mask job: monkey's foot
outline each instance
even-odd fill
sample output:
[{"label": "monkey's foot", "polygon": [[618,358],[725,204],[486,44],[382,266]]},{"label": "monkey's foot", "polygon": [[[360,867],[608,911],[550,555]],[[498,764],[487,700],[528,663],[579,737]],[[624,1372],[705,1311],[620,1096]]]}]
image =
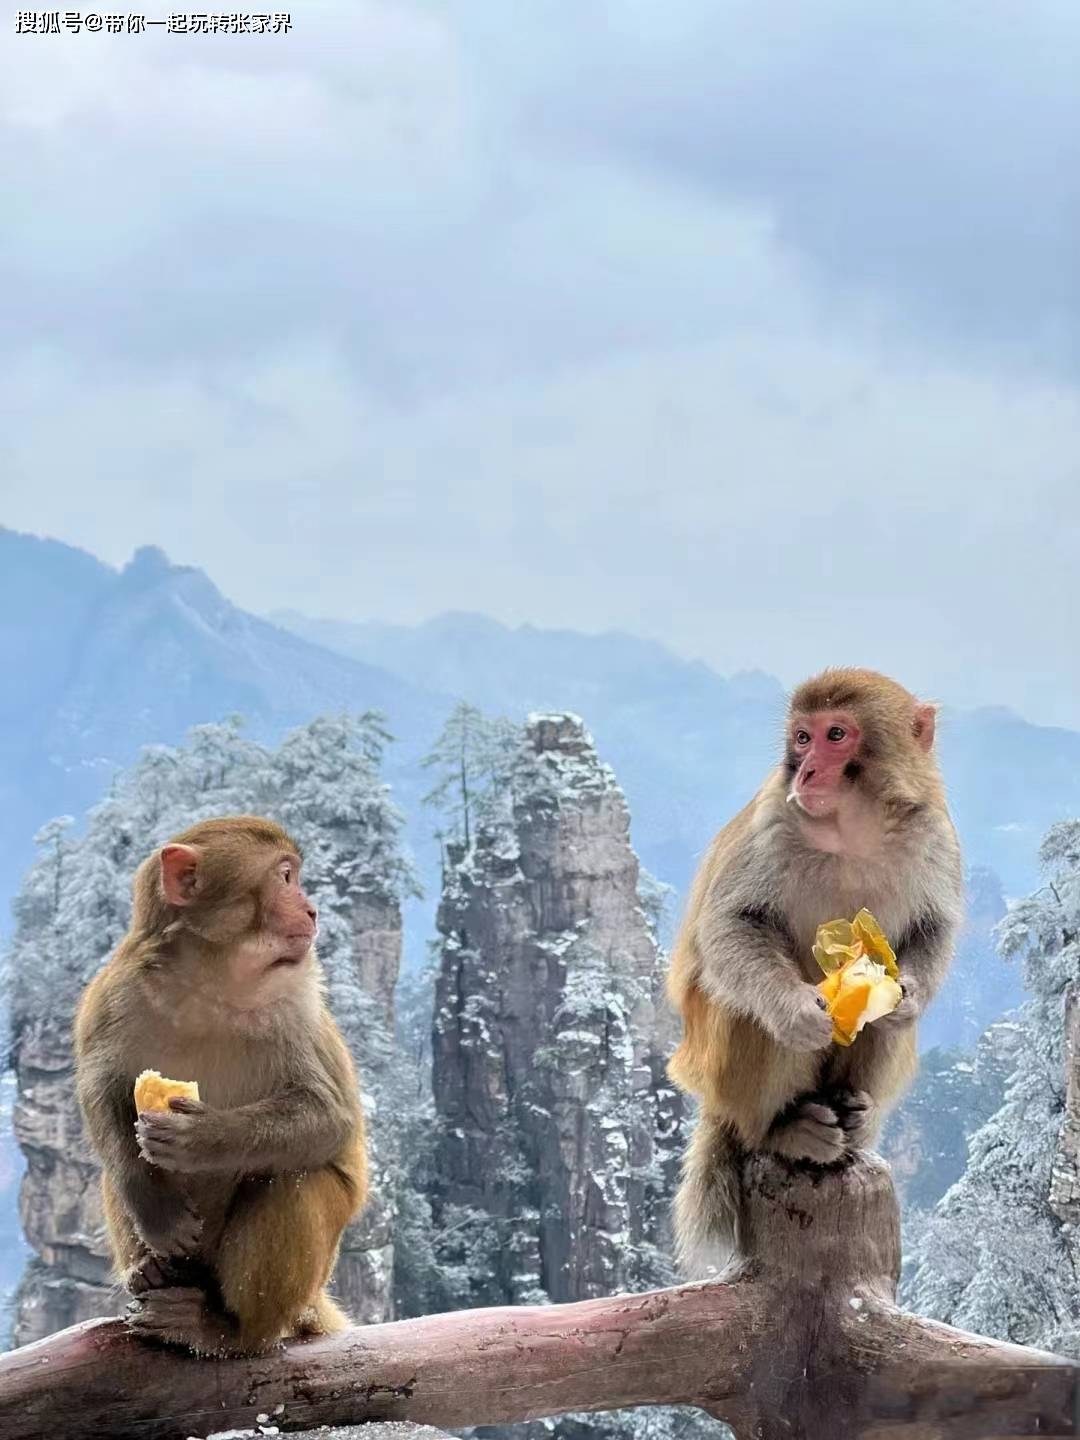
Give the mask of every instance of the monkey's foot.
[{"label": "monkey's foot", "polygon": [[821,1164],[834,1163],[842,1158],[847,1147],[847,1137],[836,1110],[829,1105],[809,1100],[799,1103],[793,1111],[775,1124],[768,1137],[765,1145],[773,1152],[792,1160],[803,1160]]},{"label": "monkey's foot", "polygon": [[147,1252],[123,1274],[123,1284],[133,1295],[140,1296],[150,1290],[191,1287],[204,1290],[212,1296],[216,1293],[212,1271],[198,1259],[180,1255],[164,1256]]},{"label": "monkey's foot", "polygon": [[827,1102],[836,1112],[845,1135],[846,1147],[851,1151],[869,1146],[875,1136],[879,1121],[878,1106],[869,1092],[853,1090],[840,1090],[827,1094]]},{"label": "monkey's foot", "polygon": [[175,1262],[163,1257],[148,1253],[139,1261],[130,1267],[124,1276],[125,1287],[134,1295],[141,1295],[148,1291],[175,1286],[180,1283],[179,1269]]},{"label": "monkey's foot", "polygon": [[129,1304],[126,1317],[129,1328],[141,1338],[186,1347],[200,1355],[235,1354],[236,1340],[235,1326],[229,1318],[212,1310],[208,1304],[206,1295],[200,1288],[174,1286],[150,1289]]}]

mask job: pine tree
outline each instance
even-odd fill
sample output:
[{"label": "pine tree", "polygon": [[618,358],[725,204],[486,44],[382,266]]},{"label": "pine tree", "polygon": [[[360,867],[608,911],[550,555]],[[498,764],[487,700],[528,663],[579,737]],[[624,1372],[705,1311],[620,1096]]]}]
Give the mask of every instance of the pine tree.
[{"label": "pine tree", "polygon": [[904,1296],[915,1310],[976,1332],[1080,1357],[1080,1257],[1076,1240],[1080,1209],[1080,1056],[1076,1045],[1080,1026],[1080,821],[1053,826],[1039,852],[1047,884],[1012,907],[999,928],[1001,954],[1022,962],[1032,999],[1020,1012],[1021,1037],[1002,1107],[969,1140],[967,1169],[913,1236],[910,1278]]},{"label": "pine tree", "polygon": [[471,847],[477,823],[491,823],[506,793],[508,773],[520,735],[518,728],[504,718],[489,719],[476,707],[462,701],[452,711],[432,749],[421,762],[424,768],[436,770],[437,782],[422,801],[440,811],[448,827],[439,836],[463,843],[467,851]]}]

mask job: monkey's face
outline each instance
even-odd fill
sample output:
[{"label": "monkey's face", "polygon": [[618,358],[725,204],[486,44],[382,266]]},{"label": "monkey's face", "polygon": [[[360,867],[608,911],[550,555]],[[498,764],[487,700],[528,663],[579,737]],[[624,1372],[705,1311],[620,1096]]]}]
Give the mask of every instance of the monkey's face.
[{"label": "monkey's face", "polygon": [[299,975],[309,970],[314,958],[313,943],[317,933],[317,911],[300,885],[300,862],[295,855],[274,855],[270,864],[262,868],[254,893],[254,920],[247,932],[225,953],[231,1002],[242,1008],[261,1005],[290,989]]},{"label": "monkey's face", "polygon": [[862,737],[859,725],[851,712],[837,709],[792,715],[787,750],[787,769],[791,779],[788,800],[795,803],[808,816],[822,818],[834,815],[860,775],[859,755]]},{"label": "monkey's face", "polygon": [[171,843],[163,848],[160,858],[162,887],[165,900],[182,919],[183,930],[210,946],[226,969],[228,988],[239,996],[250,989],[253,1000],[267,988],[262,982],[272,976],[272,991],[288,987],[290,974],[310,968],[313,942],[317,933],[316,911],[300,884],[300,859],[292,848],[250,842],[250,837],[242,847],[228,846],[219,839],[209,844]]},{"label": "monkey's face", "polygon": [[266,934],[277,954],[274,962],[285,965],[298,963],[308,956],[317,933],[317,911],[301,886],[299,858],[292,854],[277,857],[264,876],[260,890],[259,927]]}]

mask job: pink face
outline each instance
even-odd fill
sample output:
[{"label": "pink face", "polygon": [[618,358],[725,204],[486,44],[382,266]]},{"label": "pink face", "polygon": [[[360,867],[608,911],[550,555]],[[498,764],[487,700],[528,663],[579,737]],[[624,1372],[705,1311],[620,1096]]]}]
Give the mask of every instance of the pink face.
[{"label": "pink face", "polygon": [[845,776],[845,768],[856,763],[860,742],[860,732],[852,714],[843,710],[828,710],[793,717],[788,739],[788,767],[796,766],[789,796],[808,814],[819,818],[834,814],[849,778]]},{"label": "pink face", "polygon": [[266,878],[261,893],[262,920],[265,932],[273,941],[276,963],[297,963],[305,958],[317,934],[317,911],[300,886],[300,860],[292,854],[281,858]]}]

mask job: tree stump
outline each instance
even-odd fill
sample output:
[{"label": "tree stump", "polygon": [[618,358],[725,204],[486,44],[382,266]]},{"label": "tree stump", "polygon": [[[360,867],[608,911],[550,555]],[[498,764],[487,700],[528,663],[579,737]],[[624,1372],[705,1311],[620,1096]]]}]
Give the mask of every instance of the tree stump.
[{"label": "tree stump", "polygon": [[929,1440],[1011,1434],[1076,1434],[1078,1371],[1074,1365],[1041,1352],[969,1335],[901,1311],[895,1304],[901,1257],[899,1211],[888,1165],[877,1155],[862,1152],[837,1168],[797,1165],[764,1155],[751,1158],[744,1169],[745,1260],[737,1282],[756,1291],[758,1323],[744,1393],[708,1410],[753,1440],[846,1440],[850,1437],[908,1437]]}]

